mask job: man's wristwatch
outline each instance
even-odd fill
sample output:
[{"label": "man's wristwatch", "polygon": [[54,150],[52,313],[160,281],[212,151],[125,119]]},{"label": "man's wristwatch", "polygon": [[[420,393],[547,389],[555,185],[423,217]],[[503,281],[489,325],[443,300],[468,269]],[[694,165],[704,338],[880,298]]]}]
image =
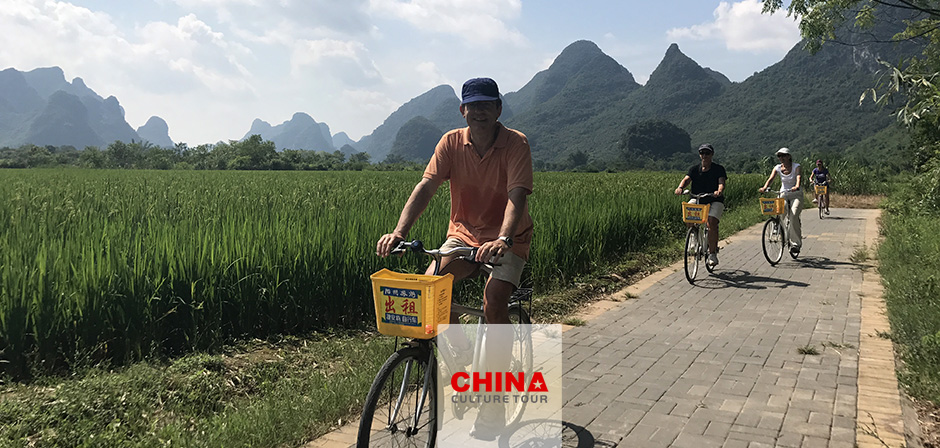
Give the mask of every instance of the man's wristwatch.
[{"label": "man's wristwatch", "polygon": [[498,239],[502,241],[506,244],[509,249],[513,246],[513,241],[511,237],[505,236],[499,236]]}]

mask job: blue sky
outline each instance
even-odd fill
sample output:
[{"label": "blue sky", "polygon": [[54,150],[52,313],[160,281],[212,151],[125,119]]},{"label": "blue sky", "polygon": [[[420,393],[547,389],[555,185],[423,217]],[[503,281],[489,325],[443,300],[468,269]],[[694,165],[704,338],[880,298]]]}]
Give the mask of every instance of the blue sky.
[{"label": "blue sky", "polygon": [[356,140],[370,133],[398,106],[440,84],[450,84],[458,93],[463,80],[481,75],[495,78],[504,94],[521,88],[572,42],[586,38],[629,70],[639,82],[644,84],[672,42],[697,62],[738,82],[780,60],[799,40],[798,24],[784,14],[760,15],[760,0],[722,1],[698,0],[635,1],[631,0],[299,0],[0,0],[0,69],[12,67],[25,72],[39,67],[60,66],[69,80],[78,76],[102,97],[117,96],[125,110],[127,121],[136,129],[154,114],[168,121],[172,140],[192,145],[242,138],[256,117],[276,126],[301,111]]}]

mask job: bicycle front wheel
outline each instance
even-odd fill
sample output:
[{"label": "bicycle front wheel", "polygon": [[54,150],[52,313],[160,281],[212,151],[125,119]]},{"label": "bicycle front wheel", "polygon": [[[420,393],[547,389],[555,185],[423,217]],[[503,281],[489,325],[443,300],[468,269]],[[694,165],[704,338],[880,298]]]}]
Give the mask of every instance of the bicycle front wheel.
[{"label": "bicycle front wheel", "polygon": [[379,371],[367,396],[360,422],[357,447],[413,447],[431,448],[436,444],[437,430],[437,396],[436,365],[431,351],[423,347],[405,347],[393,353]]},{"label": "bicycle front wheel", "polygon": [[[514,335],[512,351],[510,372],[515,373],[525,372],[525,378],[530,378],[533,373],[533,346],[530,317],[523,307],[518,304],[514,304],[509,307],[510,322],[513,327]],[[506,425],[510,426],[520,421],[526,406],[526,400],[519,399],[513,406],[506,406]]]},{"label": "bicycle front wheel", "polygon": [[766,222],[763,228],[762,237],[762,247],[764,256],[772,266],[777,264],[782,258],[784,247],[782,233],[782,229],[777,218],[769,218]]},{"label": "bicycle front wheel", "polygon": [[824,206],[823,202],[825,197],[821,194],[817,202],[818,206],[819,219],[824,219]]},{"label": "bicycle front wheel", "polygon": [[694,284],[695,278],[697,274],[701,248],[699,247],[698,230],[696,226],[693,226],[688,229],[686,238],[684,259],[685,275],[689,284]]},{"label": "bicycle front wheel", "polygon": [[705,260],[705,264],[706,270],[710,273],[714,272],[715,267],[707,262],[708,258],[709,249],[708,242],[708,230],[707,225],[703,225],[701,232],[701,240],[700,244],[701,248],[700,251],[702,260]]}]

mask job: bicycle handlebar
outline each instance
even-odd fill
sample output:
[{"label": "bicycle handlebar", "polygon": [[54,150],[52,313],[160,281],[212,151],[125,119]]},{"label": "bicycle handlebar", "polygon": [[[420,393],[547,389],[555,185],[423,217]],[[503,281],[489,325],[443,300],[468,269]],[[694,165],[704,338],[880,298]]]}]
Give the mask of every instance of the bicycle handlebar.
[{"label": "bicycle handlebar", "polygon": [[435,249],[429,250],[425,248],[422,241],[418,240],[414,240],[410,242],[406,241],[401,241],[396,248],[391,251],[391,254],[397,254],[409,251],[420,253],[430,256],[435,262],[434,275],[438,275],[443,257],[453,255],[457,255],[457,259],[463,260],[472,263],[484,265],[491,268],[499,265],[499,263],[489,262],[477,262],[476,258],[479,248],[475,247],[458,247],[445,250]]},{"label": "bicycle handlebar", "polygon": [[717,197],[714,195],[715,194],[710,192],[694,194],[689,191],[688,189],[683,191],[683,195],[688,195],[692,198],[701,199],[701,198],[712,197]]},{"label": "bicycle handlebar", "polygon": [[475,259],[478,249],[474,247],[457,247],[443,251],[439,249],[428,250],[424,248],[423,242],[419,240],[402,241],[390,252],[393,254],[403,253],[409,251],[420,253],[436,258],[452,255],[456,255],[467,258],[471,261]]}]

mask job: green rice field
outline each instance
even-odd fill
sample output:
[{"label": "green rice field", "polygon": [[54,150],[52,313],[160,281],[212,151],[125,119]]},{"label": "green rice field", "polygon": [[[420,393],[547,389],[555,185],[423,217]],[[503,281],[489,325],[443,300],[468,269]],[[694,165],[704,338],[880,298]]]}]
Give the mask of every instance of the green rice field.
[{"label": "green rice field", "polygon": [[[366,328],[375,324],[368,275],[380,269],[415,270],[426,261],[411,257],[382,260],[374,255],[376,239],[394,228],[403,204],[422,174],[418,172],[285,172],[65,170],[0,170],[0,370],[15,378],[38,372],[54,372],[105,361],[118,364],[159,356],[169,356],[217,347],[236,338],[298,333],[331,328]],[[680,199],[672,194],[682,173],[537,173],[529,205],[536,227],[530,264],[536,291],[568,286],[572,279],[603,262],[677,240],[685,229],[679,218]],[[445,184],[409,236],[422,239],[430,246],[441,244],[446,233],[449,200]],[[750,207],[758,214],[755,191],[765,176],[733,176],[726,193],[728,207]]]}]

